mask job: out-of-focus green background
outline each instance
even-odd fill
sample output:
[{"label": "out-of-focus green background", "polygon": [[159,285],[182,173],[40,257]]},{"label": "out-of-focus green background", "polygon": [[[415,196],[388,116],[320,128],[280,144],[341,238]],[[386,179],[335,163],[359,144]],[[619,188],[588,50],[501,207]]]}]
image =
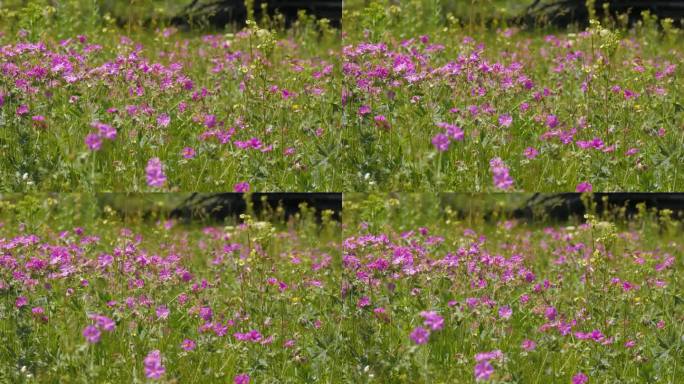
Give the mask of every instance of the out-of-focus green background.
[{"label": "out-of-focus green background", "polygon": [[[528,0],[455,0],[450,1],[438,0],[385,0],[387,4],[396,6],[409,5],[412,3],[421,3],[425,6],[443,10],[445,15],[449,12],[460,18],[464,19],[470,17],[491,17],[514,16],[525,10],[534,1]],[[366,7],[371,3],[371,0],[344,0],[344,10],[348,12],[357,11]]]}]

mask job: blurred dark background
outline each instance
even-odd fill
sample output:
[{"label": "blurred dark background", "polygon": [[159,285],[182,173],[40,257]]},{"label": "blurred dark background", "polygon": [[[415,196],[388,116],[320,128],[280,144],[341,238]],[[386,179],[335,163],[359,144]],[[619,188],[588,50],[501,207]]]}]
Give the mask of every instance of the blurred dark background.
[{"label": "blurred dark background", "polygon": [[192,193],[170,212],[170,217],[181,219],[185,221],[206,220],[223,221],[227,218],[233,217],[239,219],[240,215],[251,211],[258,216],[262,216],[267,213],[271,213],[281,210],[277,214],[286,219],[301,212],[303,206],[314,210],[315,217],[320,221],[323,211],[330,211],[334,220],[340,220],[342,208],[342,193],[253,193],[249,194],[235,193]]},{"label": "blurred dark background", "polygon": [[634,216],[641,209],[660,211],[668,210],[672,212],[672,217],[680,220],[684,219],[684,194],[678,193],[596,193],[584,196],[578,193],[563,193],[559,194],[534,194],[518,207],[512,210],[512,217],[530,219],[541,214],[558,221],[564,221],[574,218],[583,219],[584,215],[593,210],[596,214],[603,215],[611,212],[628,217]]},{"label": "blurred dark background", "polygon": [[286,26],[290,26],[298,17],[298,13],[302,12],[320,19],[324,18],[330,20],[331,25],[338,27],[341,25],[342,13],[342,0],[254,0],[250,1],[240,0],[191,0],[173,20],[175,24],[188,24],[192,18],[204,17],[212,26],[221,27],[230,24],[235,24],[242,27],[252,11],[254,20],[262,20],[266,15],[273,18],[277,14],[283,15]]}]

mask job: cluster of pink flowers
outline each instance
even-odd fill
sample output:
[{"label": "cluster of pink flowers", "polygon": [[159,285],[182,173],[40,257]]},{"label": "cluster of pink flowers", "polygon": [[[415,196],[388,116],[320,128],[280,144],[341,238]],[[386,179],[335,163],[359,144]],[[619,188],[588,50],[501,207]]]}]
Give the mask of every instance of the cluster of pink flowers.
[{"label": "cluster of pink flowers", "polygon": [[101,337],[101,330],[108,332],[114,331],[116,327],[116,323],[110,318],[106,316],[98,314],[92,314],[88,317],[95,322],[95,325],[89,325],[85,327],[82,333],[87,342],[93,344],[99,342]]},{"label": "cluster of pink flowers", "polygon": [[503,190],[509,190],[513,189],[514,185],[514,181],[510,175],[509,169],[506,165],[501,158],[497,157],[490,160],[490,170],[493,176],[493,182],[496,188]]},{"label": "cluster of pink flowers", "polygon": [[[616,326],[626,319],[612,319],[599,329],[593,328],[595,319],[588,312],[597,310],[578,304],[568,304],[563,301],[567,292],[568,279],[577,277],[580,285],[591,278],[595,285],[604,280],[608,285],[593,288],[609,295],[619,295],[609,305],[621,304],[632,297],[641,284],[635,283],[635,272],[645,285],[664,288],[668,279],[662,272],[673,265],[672,255],[664,250],[642,249],[640,233],[630,229],[617,233],[617,237],[631,243],[620,256],[601,246],[591,245],[591,224],[581,224],[576,227],[547,227],[534,232],[528,227],[517,229],[522,224],[514,220],[497,222],[495,226],[505,232],[504,239],[491,239],[469,228],[464,228],[462,235],[453,235],[446,239],[423,227],[399,232],[374,233],[361,223],[359,235],[348,237],[343,241],[344,253],[342,262],[350,281],[342,286],[342,295],[358,298],[356,307],[370,307],[373,311],[362,311],[361,320],[368,319],[368,326],[391,320],[394,326],[410,328],[407,341],[433,354],[441,350],[441,341],[434,338],[438,330],[451,329],[450,319],[458,319],[456,326],[464,329],[486,327],[496,334],[523,336],[518,347],[503,343],[500,349],[478,353],[473,368],[475,381],[495,380],[498,371],[509,373],[506,356],[530,355],[546,349],[548,340],[586,344],[588,348],[607,350],[622,348],[625,352],[637,345],[634,328],[628,331]],[[610,274],[631,276],[630,280],[617,276],[607,280],[582,267],[595,251],[610,262]],[[399,313],[421,306],[427,300],[434,304],[436,309],[420,311],[421,323],[416,324],[410,319],[402,319]],[[539,251],[550,258],[552,278],[539,277],[533,268],[539,268]],[[667,326],[663,319],[652,319],[652,332],[658,332]],[[574,379],[583,382],[589,378],[580,371]],[[376,330],[382,336],[388,335],[380,325]],[[525,318],[524,327],[515,319],[519,316]],[[466,336],[467,344],[481,341]],[[447,289],[440,284],[448,280]],[[639,267],[648,263],[649,268]]]},{"label": "cluster of pink flowers", "polygon": [[[519,159],[512,153],[522,153],[529,160],[542,155],[555,165],[559,154],[574,164],[578,151],[593,149],[591,157],[622,171],[630,164],[643,171],[647,169],[641,151],[661,142],[666,130],[658,126],[658,133],[637,129],[626,122],[620,127],[600,128],[597,117],[582,115],[572,122],[563,104],[572,103],[578,92],[594,99],[601,94],[610,99],[598,104],[607,112],[626,113],[629,117],[643,110],[635,103],[645,95],[666,103],[667,95],[677,91],[673,88],[678,65],[670,58],[645,52],[641,43],[631,38],[620,40],[620,46],[629,54],[614,64],[622,84],[607,84],[594,81],[594,74],[584,72],[588,63],[603,59],[588,50],[587,40],[592,38],[592,31],[576,36],[550,35],[540,38],[512,39],[520,30],[513,28],[499,35],[500,40],[486,44],[470,36],[454,35],[442,44],[432,42],[429,36],[419,36],[402,39],[368,40],[350,39],[351,43],[343,47],[343,75],[348,86],[342,97],[343,104],[356,111],[358,120],[350,124],[387,129],[391,120],[393,133],[391,146],[414,142],[413,136],[420,137],[438,152],[448,151],[452,141],[464,139],[445,132],[432,132],[433,118],[452,121],[470,133],[463,152],[487,150],[489,145],[520,148],[501,155],[503,161],[514,167]],[[418,154],[404,161],[421,162],[420,149],[412,144],[409,152]],[[387,136],[378,132],[377,136],[383,145]],[[538,170],[534,169],[522,176],[535,174]],[[553,73],[553,80],[544,76]],[[592,173],[580,176],[587,179]]]},{"label": "cluster of pink flowers", "polygon": [[155,157],[150,159],[149,160],[146,167],[146,172],[147,184],[152,187],[161,188],[165,185],[167,179],[165,174],[163,165],[160,159]]},{"label": "cluster of pink flowers", "polygon": [[443,152],[448,150],[451,141],[462,141],[464,137],[464,133],[462,129],[456,125],[443,122],[437,124],[438,127],[444,129],[444,133],[439,133],[432,138],[432,143],[438,151]]},{"label": "cluster of pink flowers", "polygon": [[443,329],[444,325],[444,318],[434,311],[423,311],[419,314],[424,320],[423,325],[427,328],[420,327],[420,326],[413,329],[413,330],[410,334],[410,338],[414,343],[419,344],[424,344],[428,342],[431,331],[437,331]]},{"label": "cluster of pink flowers", "polygon": [[499,350],[494,350],[494,351],[478,353],[475,357],[476,364],[474,368],[474,375],[476,381],[482,381],[489,380],[491,376],[494,372],[494,368],[491,363],[492,360],[503,360],[504,354]]},{"label": "cluster of pink flowers", "polygon": [[[63,103],[74,113],[92,115],[110,123],[95,121],[89,131],[77,126],[67,132],[53,131],[53,135],[77,133],[87,149],[94,152],[105,150],[107,141],[116,141],[116,148],[133,145],[146,152],[162,146],[166,152],[157,154],[167,165],[188,164],[177,160],[206,156],[212,158],[219,151],[250,151],[249,158],[257,157],[260,164],[269,164],[282,151],[292,152],[307,147],[306,136],[300,133],[299,127],[271,127],[266,114],[228,111],[220,107],[223,100],[243,94],[278,113],[286,113],[292,108],[307,105],[303,112],[318,111],[317,105],[326,104],[336,96],[334,79],[333,51],[313,53],[289,37],[278,40],[274,49],[288,54],[272,56],[277,60],[267,60],[261,50],[252,48],[252,31],[246,30],[236,34],[228,44],[221,34],[194,37],[162,35],[163,45],[152,49],[123,35],[109,47],[90,43],[84,35],[57,41],[51,40],[29,42],[27,37],[5,37],[0,53],[0,108],[11,105],[10,129],[18,128],[29,119],[34,127],[64,129],[72,116],[64,116],[58,103]],[[268,82],[258,81],[253,69],[255,61],[277,76],[268,76]],[[308,155],[289,159],[289,165],[304,171]],[[134,158],[114,158],[114,162],[129,165]],[[328,130],[324,127],[314,127],[316,139]],[[43,135],[36,135],[36,144],[45,144]],[[189,68],[197,68],[198,78],[193,78]],[[175,125],[183,127],[183,131],[169,130]],[[110,151],[108,155],[120,154],[124,151]],[[106,89],[109,94],[101,95],[100,89]],[[275,132],[287,133],[276,137]],[[113,172],[102,168],[96,171]],[[323,121],[327,126],[335,122]],[[116,124],[122,135],[111,124]],[[135,164],[135,169],[145,165]]]},{"label": "cluster of pink flowers", "polygon": [[165,373],[166,369],[162,363],[162,358],[160,350],[154,350],[149,352],[143,361],[144,365],[145,373],[146,377],[152,379],[160,379]]}]

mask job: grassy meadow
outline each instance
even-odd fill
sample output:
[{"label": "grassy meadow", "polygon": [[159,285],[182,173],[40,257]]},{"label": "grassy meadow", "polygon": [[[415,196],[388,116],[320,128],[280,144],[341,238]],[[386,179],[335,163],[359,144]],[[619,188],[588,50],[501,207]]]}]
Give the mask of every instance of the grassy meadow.
[{"label": "grassy meadow", "polygon": [[560,28],[540,22],[535,26],[511,23],[529,2],[457,2],[418,0],[402,2],[377,0],[353,2],[344,12],[343,61],[343,168],[347,174],[347,191],[454,191],[458,192],[519,191],[537,192],[634,191],[680,191],[684,186],[684,118],[682,70],[682,34],[671,21],[644,14],[639,22],[629,25],[626,16],[595,18],[587,28],[576,25]]},{"label": "grassy meadow", "polygon": [[656,213],[643,208],[628,220],[619,208],[605,214],[590,213],[586,220],[555,222],[541,216],[529,222],[510,218],[510,207],[518,205],[515,195],[455,196],[428,194],[361,194],[345,197],[342,292],[343,296],[341,332],[349,382],[366,383],[677,383],[684,373],[684,315],[682,222],[673,218],[672,212]]},{"label": "grassy meadow", "polygon": [[220,383],[273,382],[289,383],[312,382],[336,382],[343,368],[334,362],[339,303],[340,224],[324,212],[319,223],[310,208],[285,221],[279,210],[220,223],[213,222],[184,224],[167,218],[168,207],[177,201],[176,196],[128,195],[128,210],[117,196],[63,195],[5,195],[0,202],[0,343],[0,383],[140,383],[156,381],[166,383]]},{"label": "grassy meadow", "polygon": [[339,67],[340,31],[329,26],[329,22],[303,15],[287,29],[282,17],[265,17],[241,28],[231,25],[216,31],[201,20],[192,20],[189,27],[169,25],[169,14],[176,8],[157,3],[134,2],[128,10],[110,2],[111,8],[101,9],[99,1],[74,0],[55,2],[37,1],[7,3],[0,13],[0,159],[1,190],[8,192],[49,191],[245,191],[340,191],[343,183],[335,164],[339,155],[339,97],[341,90]]}]

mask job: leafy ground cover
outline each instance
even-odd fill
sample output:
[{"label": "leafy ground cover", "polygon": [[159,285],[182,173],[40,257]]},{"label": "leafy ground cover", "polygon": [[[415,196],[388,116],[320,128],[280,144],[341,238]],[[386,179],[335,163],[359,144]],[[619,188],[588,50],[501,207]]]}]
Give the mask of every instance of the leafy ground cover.
[{"label": "leafy ground cover", "polygon": [[342,189],[342,180],[334,165],[339,151],[339,101],[341,77],[338,73],[340,34],[325,21],[303,15],[287,30],[281,17],[266,18],[239,31],[214,31],[203,29],[178,30],[157,19],[119,25],[114,15],[98,13],[97,2],[85,3],[74,0],[48,5],[36,0],[2,10],[0,36],[0,173],[2,191],[219,191],[246,190],[329,191]]},{"label": "leafy ground cover", "polygon": [[682,290],[682,224],[665,211],[659,214],[643,209],[628,221],[618,208],[614,214],[590,214],[585,222],[553,223],[542,218],[529,222],[509,220],[507,208],[525,198],[512,195],[353,195],[345,197],[343,225],[324,216],[319,224],[309,209],[285,223],[277,210],[258,220],[248,215],[243,223],[183,225],[166,219],[163,207],[179,198],[148,194],[127,209],[111,194],[99,200],[77,195],[6,195],[0,205],[0,382],[67,382],[258,383],[266,382],[549,383],[675,383],[684,372],[684,302]]},{"label": "leafy ground cover", "polygon": [[[334,309],[339,305],[340,224],[324,214],[319,224],[309,208],[285,223],[277,210],[260,219],[246,217],[243,223],[185,225],[150,216],[145,220],[131,210],[124,219],[108,205],[100,209],[94,198],[81,195],[39,195],[7,196],[0,202],[0,349],[0,383],[65,382],[138,383],[155,381],[164,383],[337,382],[331,378],[342,376],[334,360],[336,319]],[[154,202],[149,194],[142,201]]]},{"label": "leafy ground cover", "polygon": [[623,17],[594,20],[588,29],[514,26],[508,24],[508,15],[468,18],[467,11],[449,11],[448,2],[418,0],[396,3],[381,0],[354,3],[355,7],[345,9],[343,47],[343,168],[347,173],[347,190],[364,190],[511,191],[679,191],[684,184],[684,122],[681,31],[672,27],[672,20],[658,20],[647,14],[631,27]]},{"label": "leafy ground cover", "polygon": [[460,383],[482,382],[501,383],[677,383],[684,373],[684,304],[682,288],[682,223],[671,218],[669,213],[656,214],[642,209],[633,219],[625,220],[619,210],[604,216],[590,215],[585,222],[552,223],[541,220],[529,223],[507,219],[497,199],[472,197],[478,207],[490,207],[487,221],[481,213],[446,206],[437,194],[345,196],[345,223],[342,294],[344,299],[340,336],[346,340],[344,353],[353,382]]}]

